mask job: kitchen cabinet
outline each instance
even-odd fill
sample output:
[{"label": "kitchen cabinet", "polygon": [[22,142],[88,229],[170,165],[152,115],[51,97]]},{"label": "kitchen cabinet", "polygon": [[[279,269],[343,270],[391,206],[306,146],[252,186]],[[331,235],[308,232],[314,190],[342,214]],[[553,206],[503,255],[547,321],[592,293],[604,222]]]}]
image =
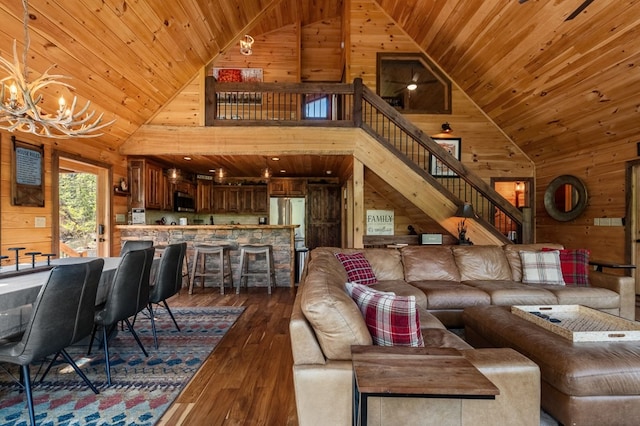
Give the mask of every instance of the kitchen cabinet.
[{"label": "kitchen cabinet", "polygon": [[284,178],[272,178],[269,182],[269,188],[270,196],[302,196],[306,195],[307,189],[307,183],[306,179]]},{"label": "kitchen cabinet", "polygon": [[213,194],[213,183],[210,181],[200,180],[197,182],[196,205],[196,212],[201,213],[210,213],[214,211]]},{"label": "kitchen cabinet", "polygon": [[247,214],[260,213],[267,213],[268,209],[268,191],[266,186],[262,185],[244,185],[240,186],[213,186],[211,194],[212,200],[212,212],[217,213],[243,213]]},{"label": "kitchen cabinet", "polygon": [[323,246],[336,247],[341,247],[341,219],[342,215],[341,202],[341,187],[338,185],[316,184],[310,184],[306,187],[308,191],[307,198],[308,226],[306,237],[307,247],[310,249]]},{"label": "kitchen cabinet", "polygon": [[162,166],[143,159],[131,160],[129,164],[131,196],[131,208],[162,209],[165,200],[164,198],[166,190]]}]

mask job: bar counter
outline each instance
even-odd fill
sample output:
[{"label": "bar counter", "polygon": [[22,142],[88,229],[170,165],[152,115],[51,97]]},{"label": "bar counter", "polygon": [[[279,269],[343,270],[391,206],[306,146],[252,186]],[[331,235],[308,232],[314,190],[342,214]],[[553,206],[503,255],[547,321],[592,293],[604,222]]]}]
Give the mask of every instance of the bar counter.
[{"label": "bar counter", "polygon": [[[273,252],[276,274],[276,285],[281,286],[290,286],[293,290],[295,283],[295,272],[294,231],[300,225],[263,225],[230,224],[226,225],[117,225],[116,229],[120,232],[122,242],[129,240],[152,240],[155,245],[165,245],[186,242],[190,269],[193,261],[193,244],[218,244],[223,243],[231,245],[232,249],[230,253],[234,286],[239,282],[239,246],[243,244],[269,244],[273,246]],[[267,281],[250,278],[248,286],[267,286]],[[206,282],[206,286],[219,286],[210,279]],[[198,294],[199,280],[194,284],[194,294]]]}]

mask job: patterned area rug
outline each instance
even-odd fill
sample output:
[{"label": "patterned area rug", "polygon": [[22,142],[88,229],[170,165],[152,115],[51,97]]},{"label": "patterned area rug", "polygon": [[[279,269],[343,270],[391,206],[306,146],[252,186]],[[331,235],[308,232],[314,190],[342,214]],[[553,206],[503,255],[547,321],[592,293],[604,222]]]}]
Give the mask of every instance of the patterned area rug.
[{"label": "patterned area rug", "polygon": [[[139,315],[134,327],[149,354],[147,359],[128,331],[121,331],[111,340],[110,351],[112,386],[107,386],[103,350],[94,344],[91,356],[87,356],[87,345],[78,345],[68,349],[71,356],[101,393],[95,395],[68,364],[61,362],[56,364],[41,383],[36,383],[33,389],[36,421],[41,426],[69,425],[153,425],[161,416],[241,314],[245,308],[231,307],[203,308],[177,308],[171,309],[182,331],[177,331],[166,310],[158,306],[155,310],[159,349],[154,348],[149,318]],[[0,426],[20,426],[29,424],[26,399],[19,387],[1,367],[5,367],[16,377],[19,373],[17,366],[2,364],[0,368]],[[32,366],[31,373],[33,379],[40,366]],[[39,381],[46,365],[34,380]]]}]

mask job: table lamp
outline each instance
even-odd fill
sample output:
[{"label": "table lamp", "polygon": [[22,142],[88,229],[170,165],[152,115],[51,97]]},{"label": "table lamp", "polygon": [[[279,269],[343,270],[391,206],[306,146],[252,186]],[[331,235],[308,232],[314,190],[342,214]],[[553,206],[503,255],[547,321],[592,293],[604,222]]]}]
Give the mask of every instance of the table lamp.
[{"label": "table lamp", "polygon": [[476,216],[473,207],[470,203],[466,202],[460,206],[456,212],[455,217],[459,217],[463,219],[458,223],[458,237],[460,245],[470,245],[474,244],[466,237],[467,226],[466,228],[466,218],[475,218]]}]

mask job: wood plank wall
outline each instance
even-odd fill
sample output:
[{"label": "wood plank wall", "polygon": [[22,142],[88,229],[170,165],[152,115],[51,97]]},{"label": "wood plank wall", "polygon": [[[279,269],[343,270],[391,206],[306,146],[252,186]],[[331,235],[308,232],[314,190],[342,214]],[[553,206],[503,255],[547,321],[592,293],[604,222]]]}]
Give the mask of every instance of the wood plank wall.
[{"label": "wood plank wall", "polygon": [[[90,139],[70,140],[54,140],[18,133],[14,134],[18,140],[38,145],[44,144],[45,158],[44,162],[45,194],[45,207],[27,207],[11,205],[11,133],[5,132],[0,132],[0,214],[2,219],[0,225],[0,254],[11,254],[11,259],[4,260],[2,264],[15,264],[13,253],[8,252],[7,248],[17,246],[24,247],[29,251],[52,252],[58,253],[58,243],[52,241],[53,212],[52,197],[52,153],[54,149],[88,159],[112,165],[113,182],[119,182],[122,177],[127,177],[127,166],[125,157],[96,143]],[[112,197],[111,227],[115,226],[115,213],[127,214],[127,197]],[[119,238],[116,233],[111,241],[111,253],[118,253],[120,244]],[[43,228],[35,228],[35,217],[44,217],[47,225]],[[31,261],[25,256],[21,256],[20,262]]]}]

